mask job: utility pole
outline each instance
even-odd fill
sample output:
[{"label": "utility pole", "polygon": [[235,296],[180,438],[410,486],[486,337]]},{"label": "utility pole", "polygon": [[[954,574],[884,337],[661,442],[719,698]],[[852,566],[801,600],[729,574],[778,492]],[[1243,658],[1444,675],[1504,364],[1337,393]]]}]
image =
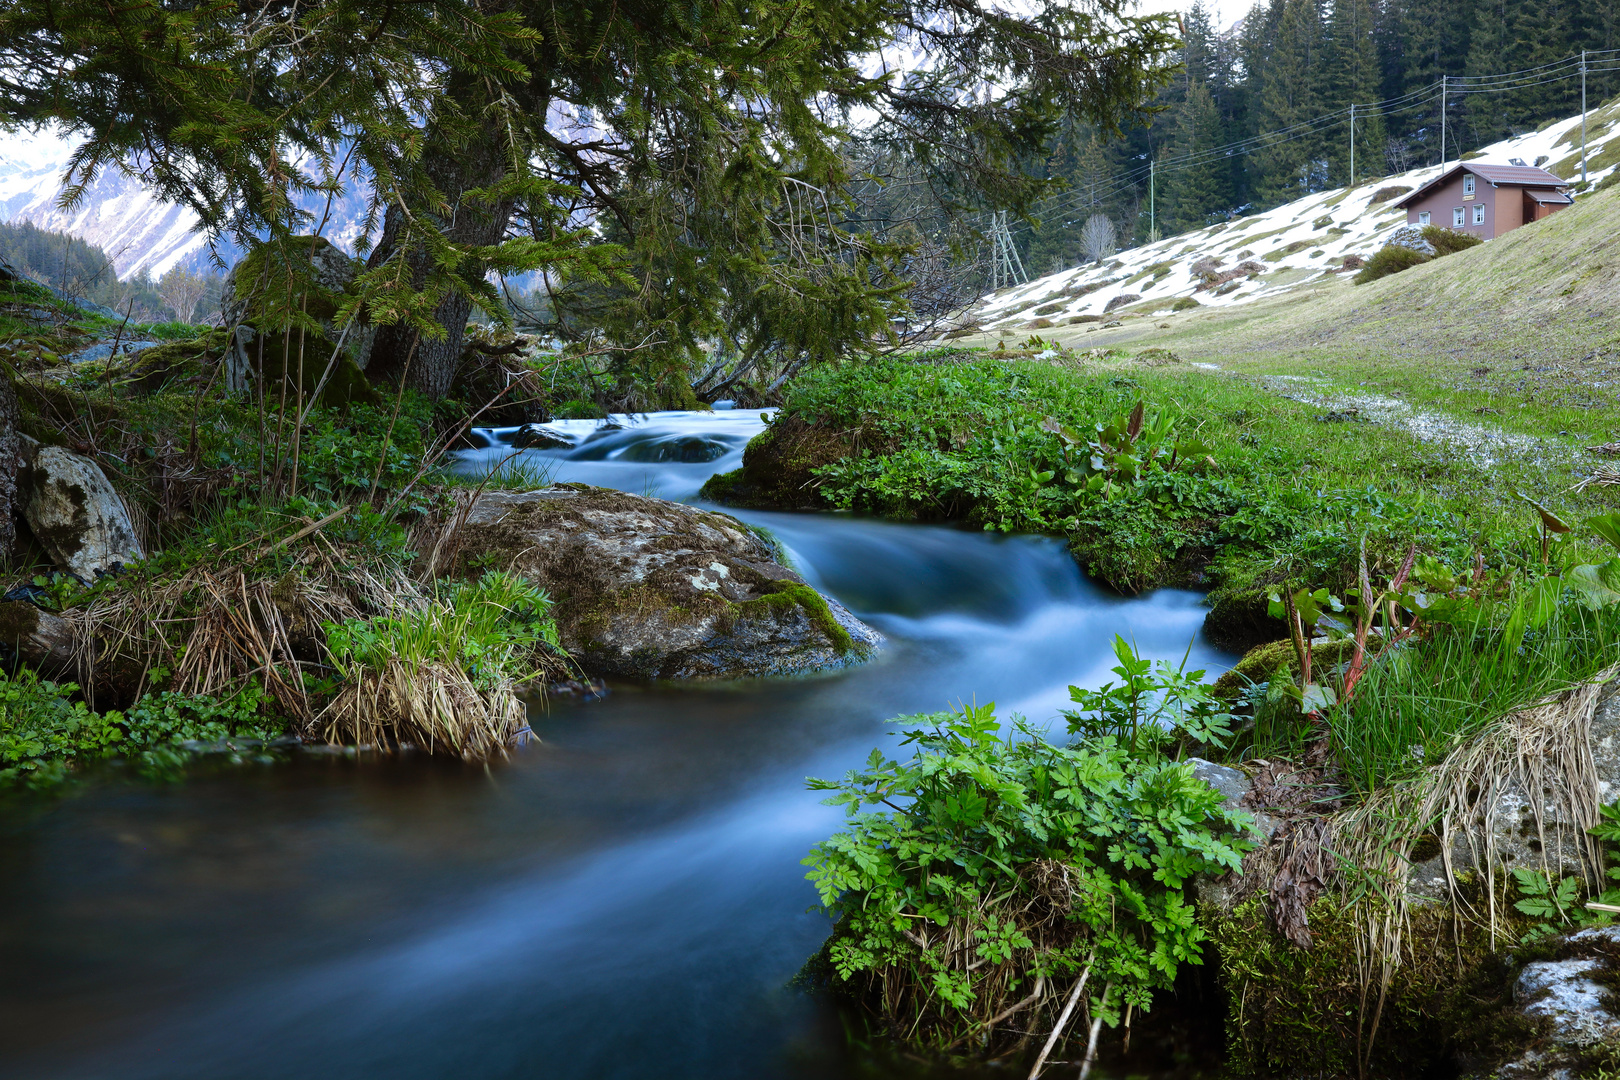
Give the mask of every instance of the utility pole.
[{"label": "utility pole", "polygon": [[999,213],[995,213],[993,217],[991,232],[992,248],[991,271],[991,293],[999,292],[1000,246]]},{"label": "utility pole", "polygon": [[1027,283],[1028,278],[1010,234],[1005,217],[1005,211],[997,211],[993,216],[992,231],[993,250],[992,261],[992,293],[1010,285]]},{"label": "utility pole", "polygon": [[1581,55],[1581,102],[1582,106],[1581,129],[1581,178],[1583,183],[1587,183],[1587,140],[1586,133],[1587,129],[1586,118],[1587,108],[1586,77],[1587,71],[1586,58],[1587,52],[1583,49]]},{"label": "utility pole", "polygon": [[1018,283],[1027,284],[1028,278],[1006,222],[1005,210],[1002,217],[1003,244],[1009,256],[1009,280],[1016,273]]},{"label": "utility pole", "polygon": [[1150,225],[1149,242],[1156,242],[1158,238],[1158,233],[1156,225],[1156,159],[1150,159]]},{"label": "utility pole", "polygon": [[1442,155],[1440,164],[1443,172],[1447,155],[1446,132],[1446,108],[1447,86],[1447,76],[1443,74],[1442,79],[1440,104],[1441,120],[1441,149]]},{"label": "utility pole", "polygon": [[1350,109],[1350,173],[1347,187],[1354,187],[1356,182],[1355,161],[1355,104],[1351,102]]}]

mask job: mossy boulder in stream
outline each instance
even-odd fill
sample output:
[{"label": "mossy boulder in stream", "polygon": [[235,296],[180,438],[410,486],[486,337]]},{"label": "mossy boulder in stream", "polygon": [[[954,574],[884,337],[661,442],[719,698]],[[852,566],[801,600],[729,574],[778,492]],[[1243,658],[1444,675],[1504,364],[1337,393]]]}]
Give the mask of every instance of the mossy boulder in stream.
[{"label": "mossy boulder in stream", "polygon": [[[712,477],[703,487],[702,496],[729,505],[751,508],[814,510],[830,506],[820,492],[814,470],[858,455],[863,447],[862,432],[820,422],[810,422],[796,414],[781,415],[746,446],[741,469]],[[864,447],[886,453],[890,446]]]},{"label": "mossy boulder in stream", "polygon": [[469,575],[487,568],[512,570],[545,587],[552,596],[562,641],[589,675],[643,679],[714,679],[784,675],[845,666],[868,658],[883,638],[829,597],[825,598],[779,561],[772,544],[732,517],[682,504],[581,485],[567,484],[530,492],[490,491],[477,497],[456,537],[455,569]]}]

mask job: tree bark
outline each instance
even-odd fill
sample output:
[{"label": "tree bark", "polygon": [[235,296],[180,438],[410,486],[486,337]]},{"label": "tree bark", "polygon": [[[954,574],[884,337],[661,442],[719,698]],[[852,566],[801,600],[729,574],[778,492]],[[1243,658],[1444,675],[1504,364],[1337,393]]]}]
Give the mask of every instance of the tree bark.
[{"label": "tree bark", "polygon": [[23,508],[18,499],[18,473],[23,451],[23,440],[19,429],[21,420],[19,404],[15,390],[9,378],[0,372],[0,554],[8,553],[13,549],[16,538],[16,520]]},{"label": "tree bark", "polygon": [[[471,189],[491,187],[507,173],[507,153],[503,128],[486,122],[477,137],[458,147],[442,137],[430,138],[424,169],[451,207],[444,235],[454,243],[483,246],[498,244],[504,237],[515,206],[509,200],[490,206],[464,200],[463,193]],[[366,373],[373,381],[402,382],[435,401],[448,393],[461,364],[465,325],[473,307],[470,297],[450,292],[435,309],[433,318],[445,329],[443,338],[435,338],[404,324],[379,327]],[[406,218],[396,204],[387,210],[381,235],[366,264],[370,270],[393,258],[403,258],[410,270],[412,286],[421,289],[427,277],[428,254],[418,246],[400,253],[399,244]],[[474,110],[482,103],[472,102]]]}]

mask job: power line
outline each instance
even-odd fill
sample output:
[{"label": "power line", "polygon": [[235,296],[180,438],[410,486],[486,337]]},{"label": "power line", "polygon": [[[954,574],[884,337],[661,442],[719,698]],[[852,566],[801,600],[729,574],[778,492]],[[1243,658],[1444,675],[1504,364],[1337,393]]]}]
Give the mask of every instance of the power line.
[{"label": "power line", "polygon": [[[1328,134],[1356,120],[1393,117],[1433,107],[1438,93],[1442,136],[1442,166],[1447,159],[1444,132],[1450,98],[1487,93],[1507,93],[1582,77],[1595,73],[1620,71],[1620,49],[1589,51],[1517,71],[1479,76],[1449,76],[1394,97],[1368,103],[1355,103],[1343,109],[1217,146],[1172,157],[1150,159],[1149,163],[1106,178],[1101,192],[1095,183],[1085,190],[1077,188],[1052,196],[1036,209],[1040,214],[1061,216],[1096,204],[1166,170],[1177,172],[1214,161],[1247,155],[1257,150],[1267,150],[1311,136]],[[1032,227],[1027,221],[1014,226],[1020,233]],[[1584,126],[1585,106],[1583,94],[1583,156],[1585,151]]]}]

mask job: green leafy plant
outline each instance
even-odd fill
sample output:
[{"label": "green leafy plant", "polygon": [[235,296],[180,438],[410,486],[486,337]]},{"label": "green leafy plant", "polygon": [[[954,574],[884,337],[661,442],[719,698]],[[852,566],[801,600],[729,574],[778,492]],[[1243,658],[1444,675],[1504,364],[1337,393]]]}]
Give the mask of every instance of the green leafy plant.
[{"label": "green leafy plant", "polygon": [[1527,868],[1514,868],[1513,873],[1520,898],[1514,904],[1515,910],[1540,921],[1524,935],[1524,941],[1560,932],[1567,927],[1582,920],[1577,900],[1581,885],[1575,877],[1565,877],[1555,881],[1548,873]]},{"label": "green leafy plant", "polygon": [[1191,471],[1215,465],[1208,446],[1193,437],[1176,439],[1177,414],[1169,410],[1157,410],[1148,416],[1144,403],[1139,401],[1129,413],[1118,415],[1109,422],[1096,424],[1094,434],[1084,437],[1050,415],[1043,420],[1040,429],[1057,436],[1063,448],[1067,483],[1109,499],[1130,486],[1141,486],[1151,472],[1173,473],[1178,470]]},{"label": "green leafy plant", "polygon": [[26,668],[9,677],[0,673],[0,787],[15,783],[38,787],[60,782],[74,765],[111,756],[121,750],[125,734],[117,722],[117,714],[100,715],[89,710],[83,702],[73,700],[79,689],[75,684],[44,681]]},{"label": "green leafy plant", "polygon": [[[1024,1032],[1050,1029],[1055,1042],[1083,996],[1093,1027],[1118,1024],[1150,1006],[1155,992],[1170,986],[1181,963],[1198,963],[1203,934],[1182,891],[1192,875],[1235,868],[1244,849],[1247,816],[1223,809],[1221,796],[1182,765],[1156,753],[1157,739],[1138,754],[1110,734],[1060,747],[1020,720],[1004,731],[991,705],[898,720],[913,756],[899,761],[874,750],[866,766],[838,781],[810,780],[851,815],[847,828],[815,846],[805,861],[826,909],[839,923],[824,955],[835,979],[867,990],[908,1040],[940,1049],[971,1039],[982,1049],[1014,1045]],[[1141,701],[1129,699],[1148,677],[1133,657],[1126,678],[1134,689],[1095,704],[1122,723],[1125,711],[1146,722]],[[1015,1031],[997,1027],[1016,1014]]]},{"label": "green leafy plant", "polygon": [[1138,756],[1154,758],[1173,746],[1177,757],[1189,746],[1221,748],[1231,737],[1233,718],[1225,701],[1215,696],[1204,680],[1205,670],[1186,671],[1186,655],[1179,666],[1142,659],[1128,642],[1116,634],[1113,647],[1118,664],[1110,670],[1121,678],[1118,684],[1111,681],[1094,690],[1070,686],[1070,698],[1081,708],[1064,712],[1070,733],[1089,741],[1107,737],[1132,750]]}]

